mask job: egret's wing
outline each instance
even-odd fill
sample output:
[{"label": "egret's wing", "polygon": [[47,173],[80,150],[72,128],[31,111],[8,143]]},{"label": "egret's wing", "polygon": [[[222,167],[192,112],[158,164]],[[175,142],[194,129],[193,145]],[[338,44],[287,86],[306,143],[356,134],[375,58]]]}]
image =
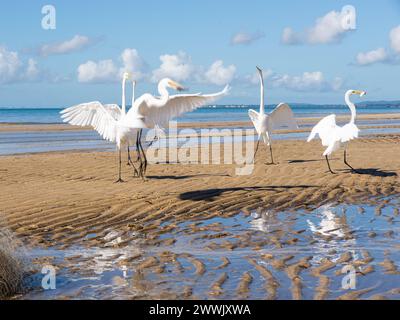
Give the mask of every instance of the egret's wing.
[{"label": "egret's wing", "polygon": [[122,109],[116,104],[105,104],[104,107],[111,115],[117,121],[121,119],[122,115]]},{"label": "egret's wing", "polygon": [[329,146],[330,143],[337,126],[336,123],[336,115],[333,114],[326,117],[319,121],[317,125],[313,128],[309,136],[307,141],[310,142],[318,134],[320,138],[322,141],[322,145],[325,146]]},{"label": "egret's wing", "polygon": [[356,138],[358,138],[359,132],[359,130],[357,126],[353,123],[349,123],[340,128],[340,139],[342,143],[343,143],[347,142]]},{"label": "egret's wing", "polygon": [[218,99],[228,94],[230,87],[226,86],[223,91],[213,94],[204,95],[200,94],[188,94],[174,95],[170,96],[168,102],[162,105],[158,104],[155,100],[155,98],[145,99],[139,98],[133,107],[137,108],[138,114],[144,115],[146,124],[150,126],[158,125],[161,127],[167,124],[169,120],[179,116],[184,113],[192,111],[207,104],[215,102]]},{"label": "egret's wing", "polygon": [[291,130],[299,129],[296,121],[292,110],[289,106],[289,105],[285,103],[281,103],[271,112],[269,116],[269,120],[273,130],[281,129],[283,128]]},{"label": "egret's wing", "polygon": [[85,103],[70,107],[65,109],[60,112],[62,116],[63,121],[72,125],[83,126],[91,126],[105,139],[112,142],[116,141],[117,122],[112,116],[108,110],[99,102],[95,101],[96,102]]},{"label": "egret's wing", "polygon": [[248,112],[248,114],[255,128],[256,127],[257,129],[259,118],[259,113],[256,111],[252,109],[251,108]]}]

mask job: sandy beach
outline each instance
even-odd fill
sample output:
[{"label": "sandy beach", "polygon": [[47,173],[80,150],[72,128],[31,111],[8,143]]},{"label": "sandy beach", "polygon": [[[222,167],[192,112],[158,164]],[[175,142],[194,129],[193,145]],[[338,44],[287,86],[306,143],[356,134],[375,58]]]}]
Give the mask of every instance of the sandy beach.
[{"label": "sandy beach", "polygon": [[[260,148],[253,174],[246,176],[235,176],[235,164],[206,165],[202,164],[154,164],[148,168],[146,183],[134,177],[130,166],[123,165],[124,184],[113,184],[116,177],[116,157],[114,152],[68,151],[0,157],[1,203],[2,225],[10,230],[30,248],[48,248],[64,250],[75,247],[90,248],[116,248],[124,251],[107,258],[112,265],[127,268],[133,272],[129,285],[134,291],[123,291],[127,298],[166,298],[227,297],[282,298],[276,288],[285,284],[273,275],[275,271],[283,272],[289,280],[288,298],[304,298],[302,281],[298,274],[306,270],[320,282],[313,286],[309,298],[330,298],[329,284],[338,274],[340,261],[326,258],[315,262],[317,266],[310,264],[313,254],[305,257],[278,251],[275,255],[274,249],[295,248],[298,240],[312,243],[310,239],[300,239],[304,230],[292,226],[286,231],[285,223],[261,236],[254,230],[235,232],[236,224],[226,226],[223,219],[235,219],[239,225],[241,220],[265,212],[292,212],[290,220],[297,220],[295,212],[310,212],[326,205],[372,205],[380,210],[393,199],[392,223],[397,222],[395,215],[398,205],[400,163],[396,160],[400,152],[400,135],[391,134],[364,137],[351,143],[349,150],[349,161],[360,173],[351,173],[344,165],[341,151],[334,155],[330,163],[337,174],[331,175],[322,156],[323,149],[317,141],[309,143],[299,140],[275,141],[274,148],[277,164],[268,166],[269,156],[265,148]],[[237,259],[246,263],[247,272],[238,275],[239,283],[234,284],[233,296],[224,295],[223,283],[229,282],[227,271],[232,259],[228,256],[235,253],[241,248],[249,251],[238,254]],[[214,283],[195,293],[193,285],[182,282],[179,289],[166,286],[166,291],[160,289],[166,282],[162,275],[178,276],[187,272],[196,277],[196,282]],[[59,262],[59,268],[84,272],[94,261],[81,253],[75,253]],[[360,264],[356,257],[343,258],[343,263],[350,261],[363,267],[380,268],[399,274],[388,256]],[[180,242],[190,236],[191,241],[202,243],[201,250],[220,253],[210,265],[210,258],[198,256]],[[259,274],[266,281],[264,294],[252,296],[251,283],[259,281]],[[251,255],[256,252],[276,270],[271,271]],[[128,280],[114,275],[112,282],[122,282],[120,287],[125,288]],[[343,241],[354,236],[353,231],[345,229]],[[356,298],[369,291],[355,293],[351,297],[341,293],[342,298]],[[74,292],[69,296],[65,292],[57,298],[70,298],[80,294]],[[327,278],[323,271],[331,269],[337,273]],[[50,252],[39,260],[56,259]],[[323,241],[334,241],[334,237],[326,236]],[[191,267],[186,267],[179,259],[184,259]],[[375,298],[384,292],[378,293],[369,296]],[[151,277],[154,272],[161,277]]]}]

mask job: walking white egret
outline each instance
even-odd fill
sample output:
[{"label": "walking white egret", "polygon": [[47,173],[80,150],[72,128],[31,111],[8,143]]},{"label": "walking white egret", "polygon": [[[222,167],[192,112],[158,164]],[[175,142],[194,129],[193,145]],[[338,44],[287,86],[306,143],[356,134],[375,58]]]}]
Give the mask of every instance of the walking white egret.
[{"label": "walking white egret", "polygon": [[293,129],[299,129],[295,119],[292,111],[290,107],[285,103],[281,103],[271,112],[267,114],[265,113],[264,96],[264,81],[262,69],[257,66],[257,70],[259,74],[261,89],[260,95],[261,95],[260,107],[260,111],[258,112],[252,109],[248,111],[249,116],[253,124],[258,135],[258,140],[256,150],[254,156],[254,161],[256,156],[261,138],[262,138],[264,143],[269,147],[271,158],[271,164],[275,164],[274,163],[272,148],[272,131],[282,128]]},{"label": "walking white egret", "polygon": [[350,100],[350,96],[356,94],[361,97],[367,94],[365,91],[355,90],[348,90],[345,95],[345,101],[351,112],[351,119],[349,123],[341,127],[336,124],[336,115],[334,114],[328,116],[319,121],[319,122],[312,130],[307,141],[309,142],[314,139],[317,134],[319,135],[323,146],[327,148],[323,154],[326,159],[329,171],[334,174],[330,165],[328,156],[337,150],[342,146],[344,146],[344,163],[350,168],[352,172],[357,172],[347,161],[347,148],[348,142],[358,137],[359,131],[358,127],[355,125],[356,115],[356,107]]}]

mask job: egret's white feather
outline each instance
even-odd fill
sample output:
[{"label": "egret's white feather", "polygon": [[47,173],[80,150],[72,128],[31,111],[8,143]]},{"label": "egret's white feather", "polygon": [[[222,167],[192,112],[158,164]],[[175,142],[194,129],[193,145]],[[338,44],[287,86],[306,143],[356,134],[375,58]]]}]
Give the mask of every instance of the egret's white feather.
[{"label": "egret's white feather", "polygon": [[312,130],[307,140],[309,142],[314,139],[317,134],[318,134],[322,142],[322,145],[328,147],[333,137],[333,132],[336,128],[337,127],[336,122],[336,116],[337,115],[334,114],[327,116],[318,122],[317,124]]},{"label": "egret's white feather", "polygon": [[72,125],[81,126],[92,126],[102,137],[102,138],[111,142],[116,142],[117,134],[117,120],[115,120],[109,111],[98,101],[86,103],[81,104],[65,109],[61,113],[61,117],[63,121]]},{"label": "egret's white feather", "polygon": [[315,127],[312,130],[307,140],[309,142],[315,138],[318,133],[321,140],[323,146],[327,147],[323,154],[324,156],[328,156],[340,148],[342,144],[345,144],[354,139],[358,138],[359,132],[359,128],[355,125],[356,113],[356,109],[354,104],[350,100],[350,96],[353,94],[360,94],[361,97],[366,94],[364,91],[354,90],[348,90],[345,95],[345,100],[351,112],[351,119],[349,123],[341,127],[336,124],[336,115],[334,114],[328,116],[319,121]]},{"label": "egret's white feather", "polygon": [[171,95],[164,104],[160,104],[161,99],[148,94],[144,95],[136,100],[133,106],[129,111],[127,115],[128,119],[138,117],[143,117],[145,123],[148,128],[152,128],[157,125],[161,127],[165,126],[170,120],[179,116],[184,113],[192,111],[200,107],[214,102],[229,93],[230,87],[226,86],[223,91],[213,94],[202,95],[200,94],[189,94]]},{"label": "egret's white feather", "polygon": [[281,103],[269,114],[269,118],[270,126],[273,130],[283,129],[284,128],[290,130],[294,130],[298,129],[298,126],[296,121],[292,110],[287,103]]}]

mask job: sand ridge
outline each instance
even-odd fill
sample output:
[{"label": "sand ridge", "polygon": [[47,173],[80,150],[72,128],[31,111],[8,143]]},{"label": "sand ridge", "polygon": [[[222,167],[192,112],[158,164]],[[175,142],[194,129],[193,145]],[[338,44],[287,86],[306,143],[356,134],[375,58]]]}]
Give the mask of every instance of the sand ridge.
[{"label": "sand ridge", "polygon": [[365,197],[396,194],[400,191],[399,177],[400,163],[395,161],[400,153],[400,137],[396,135],[384,135],[378,138],[359,139],[351,144],[349,151],[349,162],[363,174],[351,174],[343,164],[341,152],[336,153],[331,161],[332,167],[338,172],[335,176],[327,173],[326,164],[321,155],[323,150],[317,141],[310,143],[302,141],[279,141],[274,144],[277,165],[265,165],[269,158],[264,147],[259,154],[253,174],[248,176],[234,176],[235,165],[167,164],[150,165],[148,172],[148,181],[144,183],[132,176],[131,167],[123,166],[126,183],[114,184],[116,169],[116,154],[107,152],[70,152],[0,157],[1,213],[6,219],[9,227],[20,235],[29,237],[34,242],[43,244],[62,243],[67,245],[83,239],[90,233],[95,232],[101,236],[108,228],[128,227],[140,231],[158,227],[162,222],[203,219],[215,216],[225,216],[264,208],[280,210],[288,208],[307,208],[324,204],[333,201],[350,201]]}]

